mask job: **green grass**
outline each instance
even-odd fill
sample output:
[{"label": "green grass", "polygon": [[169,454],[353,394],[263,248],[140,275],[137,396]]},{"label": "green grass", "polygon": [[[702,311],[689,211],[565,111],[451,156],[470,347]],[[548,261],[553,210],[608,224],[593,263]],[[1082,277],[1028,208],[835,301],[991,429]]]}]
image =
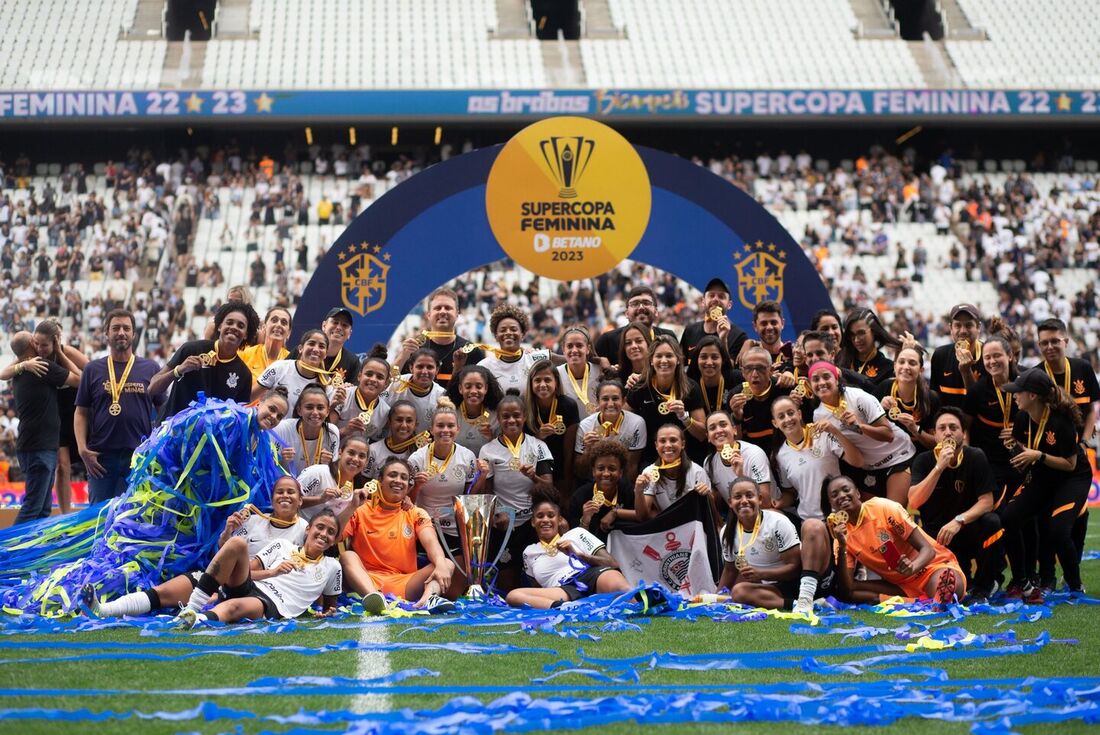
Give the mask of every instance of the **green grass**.
[{"label": "green grass", "polygon": [[[411,630],[404,623],[388,626],[389,641],[438,643],[452,641],[553,649],[553,653],[473,655],[447,651],[397,651],[388,655],[389,670],[426,668],[441,673],[437,678],[413,679],[406,683],[442,687],[494,685],[531,690],[535,696],[594,697],[610,688],[577,675],[555,679],[555,691],[532,691],[531,679],[546,675],[545,666],[562,659],[579,663],[578,651],[594,657],[621,658],[664,652],[684,653],[778,651],[793,649],[831,649],[897,642],[890,636],[842,642],[839,635],[793,635],[787,619],[739,623],[651,618],[636,631],[602,634],[598,642],[541,634],[482,634],[483,628],[464,632],[450,626],[434,632]],[[242,686],[262,677],[284,676],[358,677],[358,653],[345,650],[310,656],[281,652],[255,658],[209,656],[168,662],[113,660],[53,662],[56,657],[111,651],[47,649],[0,649],[0,689],[124,689],[142,691]],[[958,623],[972,633],[1015,631],[1019,639],[1032,639],[1047,630],[1054,639],[1077,639],[1078,645],[1051,644],[1032,654],[923,663],[945,669],[952,680],[1100,675],[1100,607],[1060,605],[1052,617],[1035,622],[994,627],[1004,616],[972,616]],[[66,694],[54,696],[0,696],[0,710],[48,707],[71,711],[183,711],[208,701],[223,707],[265,714],[292,714],[301,709],[312,712],[353,708],[352,697],[331,695],[251,696],[214,696],[133,694],[104,697]],[[136,629],[115,629],[85,633],[47,636],[0,635],[2,644],[30,641],[100,643],[143,643],[143,653],[179,653],[163,646],[174,640],[229,649],[249,645],[293,645],[314,647],[359,637],[360,629],[303,630],[277,635],[142,637]],[[62,728],[102,733],[228,732],[240,725],[242,732],[281,731],[294,726],[244,720],[127,720],[70,723],[0,719],[0,733],[56,733]],[[656,669],[640,671],[642,684],[749,684],[785,681],[875,681],[881,677],[871,670],[861,676],[806,674],[797,669],[694,671]],[[822,728],[783,723],[750,722],[716,725],[689,723],[645,728],[663,733],[773,733],[781,727],[786,735],[808,735]],[[391,696],[388,708],[435,709],[456,694],[420,693]],[[1079,723],[1016,727],[1024,733],[1083,733],[1088,726]],[[921,733],[969,733],[969,724],[926,720],[920,724]],[[856,612],[851,623],[895,628],[906,620]],[[1085,584],[1095,595],[1100,589],[1100,561],[1084,562]],[[627,722],[580,731],[586,735],[636,732],[638,724]],[[846,728],[846,733],[902,733],[914,723],[908,719],[887,728]],[[860,658],[846,654],[825,659],[830,664]],[[1100,547],[1100,529],[1090,535],[1090,548]],[[16,664],[10,660],[37,657],[41,662]],[[479,695],[484,702],[502,695],[495,693]]]}]

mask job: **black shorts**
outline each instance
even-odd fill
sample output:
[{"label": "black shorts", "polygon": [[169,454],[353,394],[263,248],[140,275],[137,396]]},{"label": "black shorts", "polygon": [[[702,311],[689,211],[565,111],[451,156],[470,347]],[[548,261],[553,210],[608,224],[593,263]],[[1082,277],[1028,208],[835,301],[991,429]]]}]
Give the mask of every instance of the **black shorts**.
[{"label": "black shorts", "polygon": [[[248,597],[254,597],[262,602],[264,618],[283,618],[274,602],[256,585],[250,575],[243,584],[237,587],[232,587],[225,585],[219,586],[218,595],[221,600],[237,599]],[[191,573],[188,577],[193,589],[197,587],[200,573]]]},{"label": "black shorts", "polygon": [[615,568],[603,566],[599,567],[589,566],[560,587],[567,593],[570,602],[596,593],[597,589],[597,581],[600,575]]},{"label": "black shorts", "polygon": [[914,457],[912,457],[887,467],[875,470],[867,470],[849,465],[842,460],[840,464],[842,473],[851,479],[862,492],[878,497],[886,497],[886,492],[887,481],[890,476],[902,472],[909,472]]}]

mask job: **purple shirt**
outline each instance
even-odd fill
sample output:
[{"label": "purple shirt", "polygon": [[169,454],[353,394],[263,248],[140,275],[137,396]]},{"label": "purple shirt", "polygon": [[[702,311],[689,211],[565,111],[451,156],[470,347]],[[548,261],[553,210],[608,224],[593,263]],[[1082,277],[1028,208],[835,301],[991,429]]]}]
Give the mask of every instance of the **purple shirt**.
[{"label": "purple shirt", "polygon": [[[109,412],[109,407],[112,402],[106,357],[89,362],[82,374],[75,401],[75,406],[89,409],[87,447],[94,451],[122,449],[133,450],[147,437],[151,434],[155,410],[154,401],[148,393],[149,382],[160,370],[159,364],[150,359],[135,357],[133,366],[120,395],[121,414],[113,417]],[[115,379],[120,381],[127,363],[114,361]]]}]

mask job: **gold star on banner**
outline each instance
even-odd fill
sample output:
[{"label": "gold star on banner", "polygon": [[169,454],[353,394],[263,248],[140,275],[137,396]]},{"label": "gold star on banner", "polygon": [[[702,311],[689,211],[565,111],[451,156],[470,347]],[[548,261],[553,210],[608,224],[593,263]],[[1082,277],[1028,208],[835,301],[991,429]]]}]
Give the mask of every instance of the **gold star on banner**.
[{"label": "gold star on banner", "polygon": [[381,246],[380,245],[377,245],[373,246],[372,251],[374,254],[378,254],[381,250]]},{"label": "gold star on banner", "polygon": [[354,253],[357,249],[357,245],[353,243],[353,244],[349,245],[347,249],[348,249],[349,252],[353,252]]},{"label": "gold star on banner", "polygon": [[348,254],[344,252],[340,252],[338,255],[338,260],[342,260],[346,259],[347,255]]},{"label": "gold star on banner", "polygon": [[761,240],[757,240],[755,244],[756,248],[760,249],[763,248],[764,244]]},{"label": "gold star on banner", "polygon": [[1056,100],[1058,112],[1072,112],[1072,98],[1062,92]]},{"label": "gold star on banner", "polygon": [[272,112],[272,106],[275,100],[264,92],[254,100],[257,112],[265,112],[269,113]]},{"label": "gold star on banner", "polygon": [[750,244],[746,243],[743,247],[743,250],[747,252],[751,251],[752,248]]},{"label": "gold star on banner", "polygon": [[389,262],[391,258],[391,254],[386,252],[383,256],[383,260],[387,262]]},{"label": "gold star on banner", "polygon": [[190,96],[185,100],[188,113],[197,113],[202,111],[202,107],[204,100],[196,94],[193,91]]},{"label": "gold star on banner", "polygon": [[767,247],[770,253],[771,252],[775,252],[776,250],[776,245],[773,243],[769,243]]},{"label": "gold star on banner", "polygon": [[778,256],[781,260],[786,258],[786,251],[782,250],[780,250],[778,254]]}]

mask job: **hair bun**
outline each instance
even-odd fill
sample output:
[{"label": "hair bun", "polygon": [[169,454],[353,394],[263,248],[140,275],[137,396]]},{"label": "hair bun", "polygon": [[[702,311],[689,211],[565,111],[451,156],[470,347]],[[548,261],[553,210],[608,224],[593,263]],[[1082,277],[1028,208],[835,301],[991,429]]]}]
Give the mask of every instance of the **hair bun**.
[{"label": "hair bun", "polygon": [[368,352],[368,358],[379,358],[386,359],[388,356],[388,351],[386,345],[380,342],[374,344]]},{"label": "hair bun", "polygon": [[518,388],[510,388],[505,391],[505,396],[511,396],[520,397],[521,394]]},{"label": "hair bun", "polygon": [[451,409],[455,409],[456,407],[454,403],[448,396],[444,395],[439,398],[437,402],[437,407],[447,408]]}]

